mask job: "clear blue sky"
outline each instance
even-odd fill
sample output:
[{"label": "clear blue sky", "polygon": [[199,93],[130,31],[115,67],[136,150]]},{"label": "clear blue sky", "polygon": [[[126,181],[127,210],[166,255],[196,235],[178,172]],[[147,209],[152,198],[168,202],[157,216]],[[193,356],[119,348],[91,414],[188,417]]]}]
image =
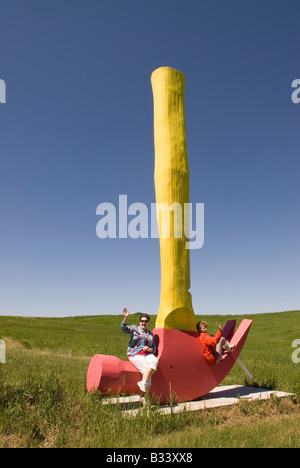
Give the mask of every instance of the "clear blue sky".
[{"label": "clear blue sky", "polygon": [[0,241],[0,315],[68,316],[121,313],[125,305],[133,312],[157,313],[160,296],[160,255],[158,239],[99,239],[96,235],[96,206],[104,201],[117,204],[119,194],[127,194],[129,203],[142,202],[149,206],[155,201],[154,182],[153,100],[150,79],[152,71],[161,66],[170,66],[183,72],[186,77],[187,142],[190,171],[190,202],[205,203],[205,243],[202,249],[191,251],[191,290],[195,314],[244,314],[300,309],[299,263],[299,181],[300,105],[291,102],[292,80],[299,78],[300,0],[152,0],[148,2],[135,0],[0,0],[0,78],[6,82],[6,104],[0,104],[0,196],[1,218]]}]

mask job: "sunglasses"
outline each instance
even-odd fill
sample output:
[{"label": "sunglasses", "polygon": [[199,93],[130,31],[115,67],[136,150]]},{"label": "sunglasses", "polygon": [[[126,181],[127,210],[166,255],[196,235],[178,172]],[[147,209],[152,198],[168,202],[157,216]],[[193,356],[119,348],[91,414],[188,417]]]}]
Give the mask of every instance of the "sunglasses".
[{"label": "sunglasses", "polygon": [[148,320],[140,320],[140,323],[148,323]]}]

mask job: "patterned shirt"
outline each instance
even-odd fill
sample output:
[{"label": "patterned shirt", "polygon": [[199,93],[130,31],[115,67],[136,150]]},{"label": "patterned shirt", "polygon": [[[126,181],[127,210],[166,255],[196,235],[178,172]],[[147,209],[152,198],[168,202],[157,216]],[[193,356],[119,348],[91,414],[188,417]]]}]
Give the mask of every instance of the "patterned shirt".
[{"label": "patterned shirt", "polygon": [[127,350],[127,356],[133,356],[137,354],[151,354],[148,352],[143,352],[143,347],[146,346],[153,349],[154,354],[156,350],[156,344],[155,346],[154,338],[152,332],[148,330],[144,331],[140,326],[130,325],[125,324],[121,321],[121,330],[125,333],[131,335]]}]

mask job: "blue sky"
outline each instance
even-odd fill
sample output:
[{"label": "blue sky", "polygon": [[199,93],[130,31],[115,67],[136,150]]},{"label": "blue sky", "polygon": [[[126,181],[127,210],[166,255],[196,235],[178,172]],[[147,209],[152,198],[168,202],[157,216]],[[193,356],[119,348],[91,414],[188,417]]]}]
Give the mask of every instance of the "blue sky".
[{"label": "blue sky", "polygon": [[68,316],[73,315],[118,314],[125,305],[133,312],[157,313],[160,296],[160,256],[158,239],[99,239],[96,235],[96,207],[103,202],[118,204],[119,194],[127,194],[129,203],[142,202],[148,206],[155,201],[154,180],[153,100],[150,79],[152,71],[161,66],[169,66],[184,72],[186,79],[186,100],[187,142],[190,172],[190,202],[205,204],[205,244],[200,250],[191,250],[191,290],[195,314],[245,314],[300,309],[299,263],[299,144],[300,104],[293,104],[291,82],[299,78],[300,4],[298,0],[206,0],[152,0],[148,2],[129,0],[46,0],[8,1],[0,0],[0,78],[6,82],[6,104],[0,104],[0,196],[1,218],[0,241],[0,315]]}]

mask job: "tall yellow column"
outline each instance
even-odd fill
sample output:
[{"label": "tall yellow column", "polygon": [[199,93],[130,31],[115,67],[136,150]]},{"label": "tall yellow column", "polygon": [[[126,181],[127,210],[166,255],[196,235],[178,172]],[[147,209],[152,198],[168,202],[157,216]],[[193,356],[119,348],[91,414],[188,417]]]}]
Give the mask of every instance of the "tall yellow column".
[{"label": "tall yellow column", "polygon": [[168,237],[167,216],[162,215],[161,210],[157,209],[160,244],[161,268],[161,294],[160,305],[155,328],[169,328],[190,331],[196,331],[196,318],[193,311],[191,295],[189,291],[190,285],[190,261],[189,250],[185,248],[187,239],[184,232],[184,204],[189,202],[189,173],[186,140],[186,130],[184,96],[184,89],[185,77],[180,71],[167,67],[162,67],[153,72],[151,78],[154,102],[154,133],[155,155],[155,171],[154,175],[157,207],[167,206],[175,208],[175,214],[171,209],[170,224],[170,233]]}]

